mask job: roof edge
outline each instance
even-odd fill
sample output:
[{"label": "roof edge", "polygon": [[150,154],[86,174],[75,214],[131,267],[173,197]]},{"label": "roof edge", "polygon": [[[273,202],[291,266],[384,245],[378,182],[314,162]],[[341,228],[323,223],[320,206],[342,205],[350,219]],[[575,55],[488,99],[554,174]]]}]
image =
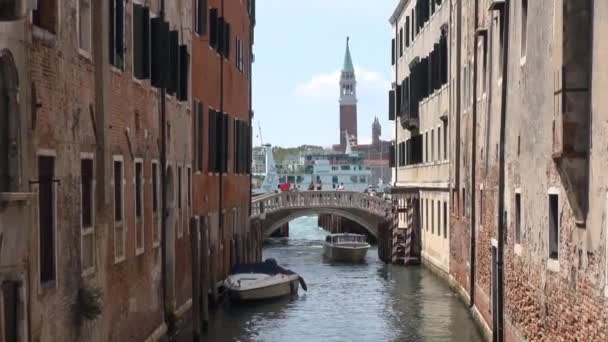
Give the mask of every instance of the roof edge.
[{"label": "roof edge", "polygon": [[410,0],[400,0],[393,13],[389,19],[389,23],[392,25],[396,23],[405,6],[409,3]]}]

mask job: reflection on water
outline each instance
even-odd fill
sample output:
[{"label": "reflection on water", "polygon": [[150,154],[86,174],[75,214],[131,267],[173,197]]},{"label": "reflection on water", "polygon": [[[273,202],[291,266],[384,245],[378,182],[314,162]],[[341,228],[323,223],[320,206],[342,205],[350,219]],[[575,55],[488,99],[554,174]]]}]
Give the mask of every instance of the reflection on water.
[{"label": "reflection on water", "polygon": [[206,338],[210,341],[446,341],[482,341],[465,307],[445,284],[427,270],[418,267],[408,268],[386,265],[378,260],[376,248],[370,248],[366,264],[350,265],[324,263],[322,257],[322,243],[327,232],[317,228],[317,217],[305,217],[290,223],[290,239],[283,242],[275,240],[264,249],[264,257],[276,258],[281,265],[300,273],[308,284],[308,292],[301,291],[299,296],[270,302],[233,305],[226,303],[213,315]]}]

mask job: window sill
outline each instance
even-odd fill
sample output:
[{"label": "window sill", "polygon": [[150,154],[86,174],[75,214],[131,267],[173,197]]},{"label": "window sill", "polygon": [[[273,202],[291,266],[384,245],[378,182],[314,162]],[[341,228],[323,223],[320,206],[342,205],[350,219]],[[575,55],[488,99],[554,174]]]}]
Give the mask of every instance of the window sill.
[{"label": "window sill", "polygon": [[57,281],[56,280],[53,280],[49,281],[41,282],[40,285],[41,290],[50,290],[55,289],[57,285]]},{"label": "window sill", "polygon": [[13,193],[11,192],[0,192],[0,203],[22,202],[27,202],[36,198],[36,193],[22,192],[24,193],[18,192]]},{"label": "window sill", "polygon": [[118,75],[122,75],[123,74],[123,70],[113,65],[110,65],[110,68],[111,72],[112,72]]},{"label": "window sill", "polygon": [[520,67],[526,66],[525,65],[527,61],[527,56],[524,56],[520,58]]},{"label": "window sill", "polygon": [[548,270],[555,273],[559,273],[560,269],[560,265],[559,260],[555,259],[548,259],[547,262],[547,270]]},{"label": "window sill", "polygon": [[514,244],[514,254],[520,256],[521,258],[523,248],[522,248],[521,244]]},{"label": "window sill", "polygon": [[78,48],[78,53],[80,57],[90,63],[94,62],[93,61],[92,55],[91,53],[87,51],[82,49],[83,48]]},{"label": "window sill", "polygon": [[158,242],[153,242],[153,248],[157,248],[160,247],[160,241],[156,241]]},{"label": "window sill", "polygon": [[49,31],[40,27],[33,25],[33,29],[32,34],[34,38],[52,47],[54,47],[56,43],[57,38],[56,34],[52,33]]},{"label": "window sill", "polygon": [[138,256],[143,254],[145,250],[143,247],[141,248],[136,249],[136,255]]},{"label": "window sill", "polygon": [[114,260],[114,264],[116,265],[121,263],[125,261],[126,260],[126,256],[121,256],[123,257],[115,258]]}]

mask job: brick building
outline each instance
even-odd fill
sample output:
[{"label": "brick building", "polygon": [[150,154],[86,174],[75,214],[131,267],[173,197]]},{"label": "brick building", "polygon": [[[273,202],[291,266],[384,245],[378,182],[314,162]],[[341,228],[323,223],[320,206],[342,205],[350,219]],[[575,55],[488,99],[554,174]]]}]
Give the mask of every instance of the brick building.
[{"label": "brick building", "polygon": [[260,232],[249,230],[249,219],[251,188],[250,184],[251,152],[251,123],[253,114],[251,96],[251,76],[253,57],[253,28],[255,24],[255,1],[243,1],[209,0],[197,2],[197,25],[193,37],[193,102],[194,114],[191,121],[194,140],[193,163],[194,167],[193,182],[193,215],[203,217],[209,230],[211,257],[211,288],[214,289],[217,282],[224,279],[233,263],[244,260],[253,247],[247,243],[254,237],[261,238]]},{"label": "brick building", "polygon": [[[448,278],[470,304],[481,326],[498,341],[542,340],[601,341],[608,339],[608,203],[607,178],[601,170],[606,167],[606,98],[600,94],[607,85],[606,68],[602,62],[608,49],[600,34],[607,28],[604,19],[608,6],[600,1],[557,0],[550,3],[522,0],[463,0],[444,2],[450,6],[448,24],[450,105],[449,136],[449,184],[450,198]],[[429,1],[418,0],[414,12],[424,11]],[[400,27],[395,31],[398,47]]]},{"label": "brick building", "polygon": [[[33,1],[14,0],[0,2],[0,231],[0,341],[131,341],[158,340],[189,314],[192,304],[192,288],[189,222],[196,204],[199,213],[203,200],[220,201],[212,188],[217,180],[202,185],[193,129],[198,106],[190,90],[193,83],[199,92],[202,83],[217,94],[217,86],[208,84],[207,76],[221,73],[218,57],[215,64],[201,55],[192,64],[190,56],[211,36],[199,36],[200,29],[218,34],[219,22],[201,21],[207,11],[207,1],[119,0],[57,0]],[[235,26],[235,38],[228,41],[234,57],[225,59],[231,68],[250,71],[250,5],[226,4]],[[225,177],[225,193],[239,193],[224,204],[230,209],[239,205],[241,218],[248,215],[248,177],[241,163],[242,175]],[[231,105],[242,94],[249,94],[237,107],[244,121],[250,117],[250,78],[242,77],[244,81],[226,81],[225,97]],[[226,153],[229,140],[245,161],[250,146],[244,133],[239,140],[233,135],[222,145],[210,138],[204,146],[223,146],[222,155]],[[103,295],[96,305],[88,305],[99,289]],[[216,108],[222,108],[211,97],[203,99]],[[236,72],[226,72],[228,79],[236,78]],[[240,133],[246,131],[243,125],[234,124]]]}]

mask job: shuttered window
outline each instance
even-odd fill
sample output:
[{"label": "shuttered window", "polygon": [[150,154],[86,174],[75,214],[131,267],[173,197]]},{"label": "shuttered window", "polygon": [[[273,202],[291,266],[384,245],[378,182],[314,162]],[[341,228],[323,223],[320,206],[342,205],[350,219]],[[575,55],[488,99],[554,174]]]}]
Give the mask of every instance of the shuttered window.
[{"label": "shuttered window", "polygon": [[220,55],[224,55],[225,45],[225,31],[226,25],[225,21],[223,17],[219,17],[217,21],[217,51]]},{"label": "shuttered window", "polygon": [[39,190],[38,194],[39,222],[39,247],[40,269],[40,281],[42,284],[54,282],[56,277],[55,258],[55,212],[56,206],[55,199],[54,176],[54,165],[55,161],[54,157],[46,156],[40,156],[38,159],[38,179]]},{"label": "shuttered window", "polygon": [[208,172],[217,172],[217,164],[216,160],[217,150],[216,151],[217,143],[216,139],[217,133],[217,114],[214,110],[210,108],[208,114],[209,112],[208,141],[209,150],[208,163]]},{"label": "shuttered window", "polygon": [[169,60],[168,62],[167,85],[166,84],[167,93],[172,94],[176,94],[178,89],[179,73],[179,34],[177,30],[169,32],[168,53]]},{"label": "shuttered window", "polygon": [[195,30],[197,34],[202,35],[206,35],[207,21],[207,0],[195,0],[196,9],[195,10]]},{"label": "shuttered window", "polygon": [[149,8],[143,6],[138,4],[133,4],[133,11],[133,70],[135,78],[140,79],[148,79],[150,75],[150,27]]},{"label": "shuttered window", "polygon": [[405,30],[405,46],[408,47],[410,46],[410,17],[408,17],[410,16],[406,17]]},{"label": "shuttered window", "polygon": [[203,135],[204,137],[204,119],[203,104],[198,101],[195,101],[194,109],[195,109],[195,158],[195,163],[194,163],[196,171],[203,171],[204,142]]},{"label": "shuttered window", "polygon": [[218,44],[218,10],[215,8],[211,8],[209,11],[209,45],[213,48],[217,48]]},{"label": "shuttered window", "polygon": [[110,0],[110,13],[109,17],[110,23],[110,63],[114,66],[120,69],[124,69],[125,64],[124,57],[125,48],[124,45],[125,12],[125,0]]},{"label": "shuttered window", "polygon": [[[36,26],[41,28],[53,34],[57,33],[58,13],[57,5],[58,1],[56,0],[43,0],[41,1],[37,1],[37,8],[32,11],[32,23]],[[2,5],[7,6],[3,2]],[[12,7],[10,4],[8,7]],[[17,4],[12,6],[18,6]],[[4,9],[6,10],[6,6]]]},{"label": "shuttered window", "polygon": [[224,44],[223,42],[224,48],[223,55],[226,59],[230,59],[231,45],[231,27],[229,23],[225,22],[224,25]]},{"label": "shuttered window", "polygon": [[391,61],[392,65],[395,65],[396,54],[395,43],[395,39],[392,39],[391,52]]},{"label": "shuttered window", "polygon": [[403,56],[404,47],[404,43],[403,28],[400,28],[399,33],[399,55],[400,57]]},{"label": "shuttered window", "polygon": [[179,48],[179,65],[178,84],[177,99],[180,101],[187,101],[189,93],[189,86],[190,64],[190,56],[187,45],[181,45]]},{"label": "shuttered window", "polygon": [[389,106],[389,120],[395,120],[395,91],[390,89],[388,98]]},{"label": "shuttered window", "polygon": [[169,24],[161,19],[161,18],[151,18],[151,73],[151,85],[157,88],[161,88],[163,85],[167,71],[168,55],[167,51],[169,32]]},{"label": "shuttered window", "polygon": [[395,93],[396,97],[396,116],[400,116],[401,114],[402,106],[402,89],[401,85],[397,85]]},{"label": "shuttered window", "polygon": [[392,143],[389,147],[389,167],[395,167],[395,147]]}]

